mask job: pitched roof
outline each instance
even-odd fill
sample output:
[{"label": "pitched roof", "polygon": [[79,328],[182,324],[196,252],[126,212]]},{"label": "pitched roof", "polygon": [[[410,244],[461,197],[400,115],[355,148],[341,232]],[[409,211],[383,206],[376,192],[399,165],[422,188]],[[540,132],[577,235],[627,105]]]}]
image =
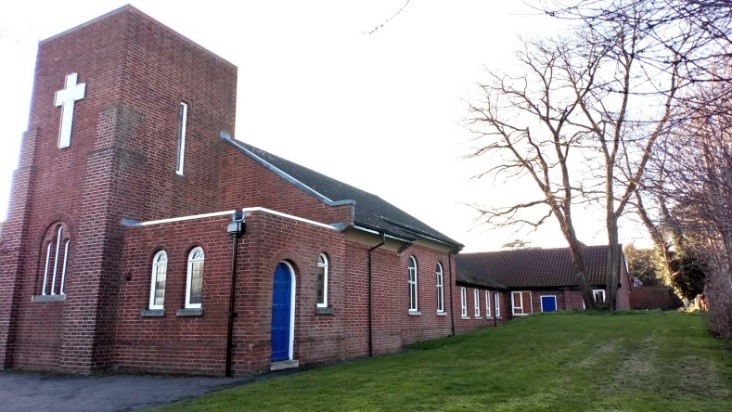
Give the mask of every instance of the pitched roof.
[{"label": "pitched roof", "polygon": [[[509,289],[526,288],[561,287],[569,287],[578,286],[575,275],[570,253],[568,248],[539,249],[530,248],[503,251],[461,254],[456,256],[457,280],[473,284],[477,281],[502,285]],[[605,285],[608,246],[600,246],[586,246],[583,250],[588,280],[591,285]]]},{"label": "pitched roof", "polygon": [[395,236],[408,241],[413,241],[420,237],[447,244],[456,248],[461,249],[463,245],[440,232],[377,196],[307,168],[248,144],[233,139],[222,133],[222,139],[265,167],[326,204],[333,206],[345,204],[353,204],[355,211],[354,221],[357,226]]}]

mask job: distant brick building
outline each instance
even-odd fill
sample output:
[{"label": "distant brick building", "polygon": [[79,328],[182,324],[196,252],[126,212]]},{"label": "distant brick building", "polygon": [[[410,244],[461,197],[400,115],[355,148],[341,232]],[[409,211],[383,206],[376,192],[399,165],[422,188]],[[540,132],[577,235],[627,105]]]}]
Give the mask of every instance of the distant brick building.
[{"label": "distant brick building", "polygon": [[455,282],[455,255],[463,245],[377,197],[234,139],[237,68],[128,5],[40,43],[29,126],[23,140],[20,162],[14,176],[8,219],[4,224],[0,255],[0,361],[5,369],[28,369],[86,373],[104,369],[173,373],[238,374],[394,352],[409,343],[499,323],[505,303],[485,281],[470,282],[470,294]]},{"label": "distant brick building", "polygon": [[[569,248],[558,248],[546,249],[528,248],[513,250],[461,254],[457,256],[457,283],[475,283],[489,287],[497,291],[504,291],[506,295],[507,311],[509,317],[561,310],[576,310],[586,308],[577,281]],[[595,303],[606,304],[607,274],[607,246],[585,246],[583,250],[587,279],[591,286]],[[621,310],[630,309],[630,300],[631,284],[623,255],[616,299],[616,307]]]}]

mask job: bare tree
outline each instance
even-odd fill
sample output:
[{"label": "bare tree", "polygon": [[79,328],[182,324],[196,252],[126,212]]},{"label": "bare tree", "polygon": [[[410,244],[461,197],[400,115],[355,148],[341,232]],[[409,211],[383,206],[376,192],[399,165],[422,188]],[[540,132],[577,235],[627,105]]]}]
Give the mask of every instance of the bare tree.
[{"label": "bare tree", "polygon": [[[484,175],[504,175],[509,178],[528,176],[540,191],[541,198],[503,208],[485,208],[480,210],[488,222],[503,224],[521,223],[538,226],[550,216],[555,216],[571,251],[578,275],[578,281],[588,308],[595,305],[585,275],[581,244],[577,238],[572,216],[572,206],[579,203],[601,204],[605,212],[605,228],[608,236],[607,295],[610,308],[615,309],[622,255],[619,243],[618,223],[641,182],[657,140],[668,133],[673,105],[679,88],[679,60],[677,55],[668,56],[664,67],[650,66],[644,63],[643,54],[660,52],[658,46],[643,30],[649,10],[642,8],[631,8],[600,24],[591,20],[580,20],[576,33],[567,39],[527,43],[518,59],[528,74],[516,77],[492,74],[492,83],[483,85],[484,102],[471,106],[473,131],[481,138],[482,146],[470,156],[477,157],[497,153],[499,162],[487,170]],[[537,207],[548,207],[546,214],[532,220],[526,218],[524,211]]]},{"label": "bare tree", "polygon": [[[504,175],[509,178],[528,177],[539,190],[538,198],[503,208],[479,209],[486,221],[497,225],[524,224],[536,227],[542,225],[552,215],[556,218],[563,235],[568,243],[577,275],[577,281],[587,308],[593,308],[595,304],[590,285],[587,280],[582,245],[576,234],[572,212],[578,192],[582,193],[581,182],[574,176],[570,156],[580,156],[586,135],[580,128],[574,126],[579,115],[581,102],[594,86],[595,79],[604,50],[591,47],[580,65],[571,45],[558,41],[545,43],[526,43],[525,49],[516,54],[527,74],[516,77],[491,73],[492,82],[481,86],[484,93],[484,101],[470,106],[471,114],[470,127],[477,135],[480,146],[470,157],[488,157],[499,160],[482,175]],[[532,216],[524,212],[542,208],[541,216]],[[575,88],[581,92],[577,95],[571,91]]]},{"label": "bare tree", "polygon": [[[704,85],[696,89],[694,100],[711,102],[706,108],[693,106],[688,108],[694,115],[682,114],[682,118],[686,120],[671,137],[663,152],[670,158],[664,165],[665,179],[662,192],[673,199],[674,226],[683,232],[684,238],[707,263],[707,287],[710,309],[713,315],[713,324],[718,333],[732,339],[732,119],[732,102],[728,99],[729,86],[722,83]],[[727,63],[720,68],[720,77],[727,76],[732,70]]]}]

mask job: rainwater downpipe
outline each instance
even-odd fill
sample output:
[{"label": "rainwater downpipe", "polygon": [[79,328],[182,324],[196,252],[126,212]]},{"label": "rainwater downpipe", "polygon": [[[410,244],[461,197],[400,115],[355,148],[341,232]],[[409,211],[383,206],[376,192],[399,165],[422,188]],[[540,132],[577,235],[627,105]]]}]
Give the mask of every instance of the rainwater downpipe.
[{"label": "rainwater downpipe", "polygon": [[227,233],[231,236],[232,242],[231,286],[229,307],[227,337],[225,368],[225,377],[232,377],[233,330],[234,320],[237,315],[235,311],[236,274],[237,264],[237,253],[238,239],[243,234],[244,224],[243,211],[237,210],[232,217],[232,221],[227,226]]},{"label": "rainwater downpipe", "polygon": [[455,251],[450,251],[448,254],[449,283],[450,288],[449,292],[450,298],[450,306],[451,328],[452,336],[455,336],[456,333],[455,328],[455,324],[453,304],[454,297],[453,296],[453,278],[452,263],[451,259],[453,254],[455,254]]},{"label": "rainwater downpipe", "polygon": [[372,252],[385,244],[385,234],[383,231],[381,234],[381,241],[376,245],[368,249],[368,343],[369,357],[373,357],[373,325],[372,302],[373,298],[372,293],[372,281],[373,277],[372,272]]}]

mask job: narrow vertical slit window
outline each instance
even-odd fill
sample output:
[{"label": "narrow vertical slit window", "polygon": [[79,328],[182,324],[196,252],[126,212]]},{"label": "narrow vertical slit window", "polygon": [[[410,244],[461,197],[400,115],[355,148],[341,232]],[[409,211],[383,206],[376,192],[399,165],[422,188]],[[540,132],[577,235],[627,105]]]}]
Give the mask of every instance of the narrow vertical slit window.
[{"label": "narrow vertical slit window", "polygon": [[179,119],[177,142],[176,171],[177,175],[183,175],[185,153],[186,135],[187,119],[188,105],[181,101],[179,108],[179,112],[178,121]]},{"label": "narrow vertical slit window", "polygon": [[467,294],[466,289],[465,287],[461,287],[460,291],[461,297],[461,317],[463,318],[467,318]]},{"label": "narrow vertical slit window", "polygon": [[485,298],[486,318],[490,318],[491,316],[491,308],[490,293],[487,289],[484,293],[485,293]]},{"label": "narrow vertical slit window", "polygon": [[52,253],[52,247],[53,243],[52,242],[48,242],[47,244],[46,253],[45,265],[42,290],[42,295],[46,295],[48,293],[46,292],[47,286],[50,262]]},{"label": "narrow vertical slit window", "polygon": [[497,293],[494,293],[495,311],[495,313],[496,318],[501,318],[500,305],[500,301],[501,303],[500,296],[501,296],[499,292],[495,292]]},{"label": "narrow vertical slit window", "polygon": [[481,316],[480,301],[479,291],[478,289],[474,289],[474,315],[477,319]]},{"label": "narrow vertical slit window", "polygon": [[328,307],[328,262],[327,258],[325,254],[319,254],[317,266],[318,268],[317,277],[317,307]]},{"label": "narrow vertical slit window", "polygon": [[65,294],[64,289],[67,269],[67,265],[70,243],[71,242],[67,239],[65,242],[63,264],[61,276],[61,280],[59,294]]},{"label": "narrow vertical slit window", "polygon": [[59,254],[60,249],[62,236],[63,232],[62,226],[59,226],[58,229],[56,242],[55,247],[55,255],[53,272],[51,284],[51,295],[56,295],[56,283],[60,253]]}]

